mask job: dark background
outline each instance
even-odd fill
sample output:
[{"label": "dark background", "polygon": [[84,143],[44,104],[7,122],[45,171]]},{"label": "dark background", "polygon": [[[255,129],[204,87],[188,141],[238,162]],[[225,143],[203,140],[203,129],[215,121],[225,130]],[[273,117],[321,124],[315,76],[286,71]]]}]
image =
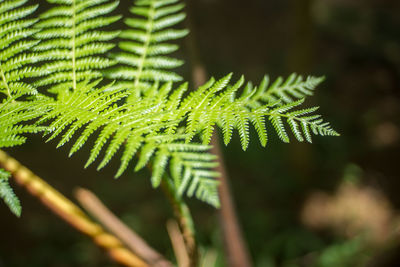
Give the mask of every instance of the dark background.
[{"label": "dark background", "polygon": [[[366,266],[362,259],[377,257],[373,250],[357,243],[356,236],[349,238],[329,230],[316,230],[306,227],[299,219],[305,199],[313,192],[319,190],[333,194],[351,166],[357,166],[356,177],[359,183],[373,187],[382,192],[390,202],[394,215],[400,205],[398,165],[400,105],[400,2],[396,0],[303,0],[254,0],[250,1],[228,0],[190,0],[186,11],[190,17],[186,22],[194,33],[181,42],[182,49],[175,55],[188,62],[179,70],[187,80],[191,80],[191,65],[196,57],[200,59],[209,74],[218,78],[232,71],[236,80],[242,74],[257,85],[266,73],[273,79],[279,76],[287,77],[292,71],[305,75],[325,76],[326,80],[305,104],[321,106],[319,112],[341,133],[340,137],[314,137],[313,144],[299,143],[292,137],[292,144],[282,144],[270,130],[268,146],[264,149],[259,145],[254,131],[248,151],[242,152],[237,135],[224,152],[240,220],[254,262],[256,266]],[[78,186],[85,187],[93,191],[121,218],[161,252],[172,258],[172,253],[165,226],[166,219],[173,215],[160,190],[152,190],[146,171],[138,173],[128,172],[117,181],[112,178],[118,166],[116,160],[100,173],[93,166],[85,170],[83,166],[88,154],[89,146],[72,158],[68,158],[68,147],[55,150],[55,142],[44,143],[40,136],[32,136],[24,146],[6,150],[14,157],[67,196],[73,198],[73,189]],[[115,266],[89,239],[81,235],[47,210],[23,189],[13,186],[23,205],[22,217],[18,220],[1,203],[0,266],[55,266]],[[218,255],[218,266],[223,266],[221,243],[215,210],[196,200],[189,200],[201,244]],[[122,1],[116,13],[126,13],[132,1]],[[396,266],[395,247],[388,255],[388,265]],[[187,48],[190,41],[196,44],[196,52]],[[315,265],[324,254],[329,259]],[[309,255],[313,257],[312,264],[307,264]]]}]

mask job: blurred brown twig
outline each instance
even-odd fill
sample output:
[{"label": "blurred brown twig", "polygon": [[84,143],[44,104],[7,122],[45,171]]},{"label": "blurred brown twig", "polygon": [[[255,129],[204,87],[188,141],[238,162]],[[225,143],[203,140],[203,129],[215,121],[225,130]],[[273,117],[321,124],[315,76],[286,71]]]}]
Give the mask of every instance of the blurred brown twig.
[{"label": "blurred brown twig", "polygon": [[78,188],[75,192],[76,197],[80,203],[86,210],[90,214],[94,217],[111,232],[121,240],[127,246],[140,257],[144,259],[150,266],[159,267],[172,267],[173,265],[166,258],[151,247],[136,233],[115,216],[99,199],[95,194],[86,189]]},{"label": "blurred brown twig", "polygon": [[132,267],[145,267],[150,266],[134,254],[123,245],[118,238],[106,232],[101,226],[90,220],[80,208],[43,180],[6,153],[0,149],[0,165],[6,170],[11,173],[16,182],[27,189],[31,194],[41,200],[41,202],[57,215],[76,229],[92,238],[95,243],[107,251],[113,260],[125,266]]}]

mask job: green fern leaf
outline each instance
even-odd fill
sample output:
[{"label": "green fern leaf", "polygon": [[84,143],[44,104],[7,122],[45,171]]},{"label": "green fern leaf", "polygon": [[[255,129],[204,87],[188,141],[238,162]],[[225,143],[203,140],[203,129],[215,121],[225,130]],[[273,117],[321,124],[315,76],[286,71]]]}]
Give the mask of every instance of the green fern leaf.
[{"label": "green fern leaf", "polygon": [[41,60],[41,55],[27,52],[27,51],[39,42],[27,39],[38,31],[30,27],[37,22],[33,19],[25,19],[23,18],[31,14],[37,9],[37,5],[33,6],[22,6],[28,1],[0,1],[0,8],[1,13],[0,22],[0,94],[3,94],[10,98],[16,99],[25,94],[36,94],[37,92],[33,87],[21,81],[24,78],[36,77],[40,74],[37,69],[30,65]]},{"label": "green fern leaf", "polygon": [[285,80],[281,77],[277,78],[273,83],[269,85],[271,79],[266,75],[257,89],[252,99],[251,105],[255,108],[259,106],[260,102],[269,103],[273,103],[277,101],[281,101],[285,103],[290,103],[296,100],[304,98],[313,94],[314,89],[325,79],[322,77],[318,77],[308,76],[305,80],[303,77],[296,74],[292,74]]},{"label": "green fern leaf", "polygon": [[34,84],[39,87],[48,86],[47,90],[53,93],[64,95],[71,90],[76,90],[77,83],[85,79],[89,80],[98,78],[102,76],[99,70],[107,68],[116,63],[112,60],[101,56],[115,46],[106,42],[111,40],[116,37],[119,33],[118,31],[100,31],[99,28],[109,25],[120,19],[120,16],[106,16],[118,6],[119,1],[99,0],[93,0],[89,1],[81,0],[61,1],[49,0],[49,2],[58,5],[40,15],[40,22],[36,23],[36,27],[39,31],[34,36],[41,41],[34,49],[36,51],[43,51],[52,50],[47,62],[40,67],[42,73],[41,78]]},{"label": "green fern leaf", "polygon": [[37,5],[29,6],[23,5],[28,1],[22,0],[18,1],[0,1],[0,148],[19,145],[25,142],[26,138],[20,134],[27,133],[32,133],[42,131],[43,127],[21,124],[34,119],[41,115],[45,110],[41,105],[40,100],[34,101],[29,101],[22,98],[28,95],[36,95],[37,91],[34,87],[24,81],[25,79],[40,76],[40,71],[31,65],[41,60],[46,56],[39,53],[31,53],[30,49],[35,46],[38,42],[29,38],[38,31],[31,27],[38,21],[34,19],[26,19],[25,17],[31,14],[37,9]]},{"label": "green fern leaf", "polygon": [[166,149],[162,149],[157,152],[157,153],[153,162],[153,167],[151,180],[153,187],[157,187],[160,185],[162,178],[163,174],[164,174],[167,163],[170,156],[167,150]]},{"label": "green fern leaf", "polygon": [[261,144],[264,148],[266,146],[268,138],[267,135],[267,133],[265,125],[265,119],[262,113],[255,113],[251,118],[251,122],[252,122],[257,132]]},{"label": "green fern leaf", "polygon": [[282,119],[279,115],[275,114],[274,114],[270,116],[270,119],[279,137],[283,142],[288,143],[289,143],[289,138],[287,134],[283,124]]},{"label": "green fern leaf", "polygon": [[[242,78],[232,86],[228,85],[232,75],[229,75],[216,82],[212,79],[198,89],[182,100],[178,113],[182,116],[186,115],[187,119],[186,124],[187,142],[191,140],[196,134],[201,133],[204,144],[208,144],[215,125],[221,126],[223,132],[225,145],[229,143],[234,129],[238,130],[242,146],[245,151],[249,143],[249,122],[251,122],[257,131],[261,144],[265,147],[267,140],[267,132],[265,126],[265,118],[268,117],[279,137],[284,142],[289,143],[289,138],[283,122],[286,121],[298,141],[311,141],[310,129],[314,134],[321,135],[339,135],[330,127],[329,123],[318,120],[319,115],[305,116],[316,111],[316,107],[312,108],[293,110],[303,104],[304,99],[300,99],[296,101],[289,101],[279,100],[272,102],[261,100],[264,94],[269,80],[265,77],[260,86],[255,87],[250,83],[248,83],[239,98],[235,96],[237,92],[244,83],[244,79]],[[269,88],[286,88],[304,86],[301,78],[295,78],[298,76],[292,75],[283,85],[281,79]],[[308,86],[313,83],[311,77]]]},{"label": "green fern leaf", "polygon": [[168,54],[177,50],[179,46],[164,42],[178,39],[184,37],[189,32],[186,30],[178,30],[168,28],[179,23],[185,18],[185,14],[181,11],[185,5],[175,3],[179,1],[159,0],[152,0],[148,1],[136,1],[134,6],[130,10],[135,17],[126,19],[125,22],[129,28],[121,33],[120,37],[126,40],[119,42],[119,48],[125,52],[113,54],[113,58],[123,65],[107,73],[109,78],[123,80],[132,80],[132,84],[124,83],[132,90],[144,91],[151,86],[152,82],[159,81],[181,81],[182,77],[172,71],[168,70],[182,65],[183,61],[167,56]]},{"label": "green fern leaf", "polygon": [[19,199],[16,196],[9,184],[8,181],[10,174],[2,169],[0,169],[0,196],[11,211],[13,213],[18,217],[20,217],[21,213],[21,207]]},{"label": "green fern leaf", "polygon": [[[291,103],[274,102],[273,104],[265,103],[259,100],[259,89],[248,84],[240,97],[235,97],[244,83],[243,77],[231,86],[229,84],[232,75],[230,74],[219,80],[211,79],[204,85],[186,96],[182,94],[187,89],[187,83],[174,90],[171,83],[160,85],[157,81],[140,94],[131,94],[129,90],[106,91],[107,86],[96,90],[96,82],[82,82],[77,84],[77,89],[66,98],[56,103],[50,102],[55,109],[42,118],[45,122],[50,120],[49,129],[52,138],[65,132],[60,144],[70,141],[74,132],[81,132],[70,152],[75,153],[92,135],[99,134],[93,146],[86,166],[94,162],[101,154],[102,149],[105,148],[105,154],[98,168],[102,168],[106,166],[119,149],[123,149],[120,167],[117,172],[117,177],[125,171],[135,155],[139,158],[134,171],[142,169],[147,163],[153,166],[152,183],[154,187],[158,186],[168,170],[171,174],[171,181],[180,195],[195,196],[213,205],[217,205],[217,174],[213,169],[215,165],[214,159],[208,157],[208,143],[215,127],[219,126],[223,130],[225,144],[229,143],[232,133],[236,129],[239,133],[243,149],[246,149],[249,143],[249,129],[250,123],[255,127],[262,145],[267,143],[266,119],[271,122],[280,138],[285,142],[290,142],[284,123],[287,123],[297,139],[310,141],[311,133],[322,135],[338,135],[328,124],[320,120],[320,115],[313,115],[317,108],[297,109],[303,103],[303,99]],[[203,145],[190,141],[196,136],[202,137]],[[200,158],[201,154],[207,155],[205,161]],[[254,109],[254,99],[260,102]]]},{"label": "green fern leaf", "polygon": [[[104,17],[116,7],[117,3],[104,0],[89,1],[69,0],[52,0],[58,7],[45,12],[37,26],[41,31],[34,33],[41,42],[34,47],[36,52],[51,50],[54,54],[40,70],[47,70],[35,85],[50,86],[49,90],[58,94],[57,100],[49,99],[43,107],[49,111],[38,122],[48,124],[48,140],[61,136],[58,147],[73,141],[70,156],[84,146],[92,135],[95,139],[86,166],[101,158],[97,169],[105,167],[118,152],[122,150],[121,164],[115,177],[119,177],[127,168],[136,155],[137,161],[134,170],[138,171],[146,165],[152,166],[151,184],[155,187],[159,186],[163,178],[172,184],[179,196],[194,196],[218,207],[217,178],[215,157],[209,153],[211,136],[217,127],[222,128],[225,144],[229,144],[234,131],[238,131],[243,150],[248,147],[250,140],[250,125],[253,125],[263,146],[267,144],[267,132],[265,123],[271,122],[279,137],[285,142],[290,142],[286,128],[290,129],[299,141],[311,141],[311,133],[321,135],[338,135],[327,123],[322,121],[318,115],[314,115],[316,108],[299,109],[305,96],[312,94],[314,87],[323,79],[310,77],[305,80],[300,76],[292,75],[286,80],[279,78],[270,86],[267,75],[258,87],[249,82],[241,89],[245,83],[243,76],[231,86],[232,73],[218,80],[212,79],[189,94],[185,94],[189,84],[185,83],[176,88],[172,83],[182,78],[172,70],[184,63],[167,55],[179,47],[168,42],[187,35],[187,30],[170,29],[186,17],[181,11],[185,7],[176,0],[139,0],[131,10],[135,17],[125,20],[129,29],[123,31],[120,36],[123,40],[118,45],[122,51],[112,54],[113,60],[98,56],[113,48],[108,41],[115,37],[115,32],[106,33],[97,29],[115,21],[118,17]],[[101,74],[99,70],[109,67],[117,61],[118,67],[107,72],[108,77],[118,80],[114,83],[99,88]]]},{"label": "green fern leaf", "polygon": [[314,134],[323,136],[327,135],[332,136],[338,136],[339,134],[333,130],[328,122],[323,122],[320,115],[303,116],[309,114],[317,110],[317,107],[292,111],[290,110],[303,104],[304,100],[302,99],[285,105],[284,105],[267,112],[278,134],[283,141],[288,142],[289,138],[286,133],[283,124],[282,119],[286,119],[294,135],[298,141],[303,141],[305,137],[305,139],[311,143],[311,135],[309,129],[311,129]]},{"label": "green fern leaf", "polygon": [[141,169],[147,165],[145,164],[147,164],[154,153],[157,147],[154,143],[147,143],[142,147],[139,160],[135,168],[135,171],[137,171]]}]

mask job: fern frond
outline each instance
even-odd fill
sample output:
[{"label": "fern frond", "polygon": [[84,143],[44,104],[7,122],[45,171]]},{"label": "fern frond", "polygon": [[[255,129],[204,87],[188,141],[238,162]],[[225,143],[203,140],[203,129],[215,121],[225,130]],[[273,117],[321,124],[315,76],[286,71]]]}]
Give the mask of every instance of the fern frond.
[{"label": "fern frond", "polygon": [[51,51],[48,62],[42,65],[40,69],[44,75],[34,84],[39,87],[47,86],[48,91],[56,94],[69,92],[71,90],[75,90],[78,82],[87,79],[94,79],[102,77],[100,70],[111,66],[116,63],[108,58],[101,56],[115,46],[111,43],[107,42],[118,36],[119,31],[104,31],[99,29],[103,27],[107,26],[120,19],[120,16],[106,16],[118,6],[119,1],[101,0],[93,0],[89,1],[83,0],[48,0],[49,2],[57,5],[40,15],[40,21],[35,25],[40,31],[35,34],[36,38],[42,41],[34,49],[41,52],[46,51]]},{"label": "fern frond", "polygon": [[42,131],[45,128],[29,124],[25,125],[20,123],[30,121],[38,117],[43,114],[45,110],[39,103],[15,101],[10,103],[4,102],[0,104],[0,148],[6,147],[10,147],[22,144],[26,141],[26,137],[20,135],[26,133],[34,133]]},{"label": "fern frond", "polygon": [[[164,42],[180,38],[186,34],[187,30],[173,30],[169,28],[183,20],[185,16],[181,11],[184,6],[175,0],[139,0],[131,10],[135,17],[125,21],[130,28],[120,35],[124,40],[118,45],[124,52],[115,54],[113,58],[122,65],[108,74],[120,81],[98,88],[101,81],[98,69],[111,66],[114,61],[97,56],[108,51],[113,46],[106,43],[116,35],[93,30],[115,21],[117,17],[103,17],[115,8],[118,3],[105,0],[88,1],[70,0],[50,0],[60,6],[43,13],[37,27],[42,30],[34,35],[42,41],[34,47],[39,53],[49,49],[56,52],[50,61],[41,67],[48,72],[35,84],[39,86],[51,85],[50,91],[60,93],[56,101],[50,99],[42,106],[49,111],[39,121],[38,125],[46,123],[48,140],[61,137],[58,147],[72,141],[70,156],[78,151],[93,136],[94,140],[85,168],[101,157],[98,169],[103,169],[118,152],[122,150],[121,163],[116,175],[118,177],[125,171],[136,156],[135,172],[150,164],[153,169],[151,182],[154,187],[160,186],[161,180],[169,176],[179,195],[194,196],[218,207],[217,180],[218,173],[213,170],[216,166],[215,157],[209,154],[209,142],[216,127],[222,128],[225,144],[229,143],[234,130],[238,132],[244,151],[250,142],[249,127],[253,125],[263,146],[267,143],[266,122],[271,122],[279,137],[285,142],[289,142],[287,124],[298,141],[311,141],[311,134],[330,135],[337,134],[330,126],[313,113],[317,108],[297,109],[303,102],[304,96],[309,95],[321,79],[310,77],[305,80],[300,76],[292,75],[285,82],[280,78],[270,86],[267,77],[257,88],[248,82],[239,94],[245,82],[243,76],[231,86],[232,73],[218,80],[212,79],[186,96],[187,82],[175,89],[172,83],[182,78],[170,70],[183,62],[166,56],[178,47]],[[202,144],[194,141],[200,139]]]},{"label": "fern frond", "polygon": [[118,46],[123,52],[114,54],[113,58],[118,61],[122,65],[108,73],[109,77],[120,80],[131,80],[131,83],[123,83],[132,90],[144,91],[150,87],[153,82],[158,81],[164,82],[169,81],[181,81],[183,78],[171,70],[182,65],[184,61],[167,56],[168,54],[177,50],[177,45],[166,42],[184,37],[189,32],[184,29],[177,30],[168,28],[180,22],[185,18],[185,14],[181,11],[185,5],[177,3],[179,0],[149,0],[147,1],[136,1],[134,6],[130,10],[135,17],[126,19],[125,22],[129,29],[123,31],[120,36],[124,40],[120,42]]},{"label": "fern frond", "polygon": [[38,43],[38,41],[27,39],[38,31],[31,27],[38,21],[34,19],[25,19],[25,17],[31,14],[37,9],[38,5],[25,6],[26,0],[20,0],[18,1],[0,1],[0,78],[0,93],[10,98],[16,99],[25,94],[36,94],[36,90],[30,85],[22,81],[23,78],[35,77],[40,75],[39,70],[31,65],[39,60],[43,57],[37,53],[31,53],[30,49]]},{"label": "fern frond", "polygon": [[[268,75],[256,88],[242,77],[235,83],[231,85],[232,73],[218,80],[213,78],[193,92],[187,94],[188,83],[184,83],[176,88],[172,83],[183,79],[172,70],[184,62],[168,55],[177,50],[178,46],[169,42],[184,37],[189,31],[182,29],[178,30],[169,28],[184,20],[183,5],[176,0],[137,0],[131,11],[135,16],[124,21],[129,28],[120,34],[123,39],[118,46],[123,51],[112,55],[113,59],[102,56],[115,46],[110,41],[118,36],[118,31],[104,31],[99,29],[116,21],[121,17],[108,15],[118,6],[118,0],[47,0],[57,6],[41,14],[39,21],[25,18],[35,10],[38,6],[24,6],[27,0],[0,1],[0,148],[18,145],[26,140],[22,133],[42,131],[46,125],[45,136],[50,140],[59,138],[58,147],[72,142],[70,155],[75,154],[92,136],[94,140],[85,168],[100,158],[98,169],[102,169],[121,151],[121,163],[116,175],[120,176],[134,160],[135,172],[147,165],[152,166],[151,184],[157,188],[164,178],[175,187],[178,196],[194,196],[215,206],[219,205],[217,190],[217,177],[215,156],[209,154],[211,136],[217,127],[222,129],[225,144],[229,143],[235,130],[239,135],[243,150],[247,150],[250,140],[250,126],[255,128],[262,146],[266,146],[268,140],[266,123],[271,123],[281,141],[289,142],[289,130],[298,141],[312,141],[311,135],[339,135],[315,113],[317,108],[300,108],[306,96],[310,95],[323,78],[309,77],[305,79],[294,74],[285,80],[280,77],[270,85]],[[19,204],[7,183],[7,174],[0,172],[5,178],[0,180],[0,195],[17,215]],[[118,81],[100,87],[103,76],[102,71],[117,63],[118,67],[108,72],[108,76]],[[51,93],[57,94],[56,99],[37,94],[37,87],[44,87]],[[24,82],[25,78],[34,78],[31,84]],[[35,125],[31,121],[39,117],[39,121]]]},{"label": "fern frond", "polygon": [[[181,194],[194,195],[214,205],[218,205],[216,189],[217,181],[211,181],[217,174],[210,169],[215,165],[213,156],[208,154],[209,146],[194,143],[186,144],[184,142],[186,135],[171,129],[171,125],[179,125],[184,118],[179,119],[174,115],[177,110],[181,93],[185,90],[185,85],[172,92],[172,85],[168,83],[148,91],[145,96],[137,98],[135,102],[127,102],[117,105],[122,101],[127,99],[129,93],[125,90],[115,91],[104,90],[108,85],[103,88],[96,89],[97,81],[91,83],[84,81],[78,83],[76,90],[70,93],[68,98],[63,98],[58,101],[49,101],[44,107],[49,110],[38,123],[48,122],[47,132],[48,140],[61,136],[58,146],[61,146],[73,140],[74,144],[71,149],[71,155],[77,151],[86,143],[90,136],[96,136],[86,167],[93,163],[99,156],[103,155],[98,169],[105,167],[118,151],[122,150],[121,164],[116,176],[120,176],[137,155],[138,160],[134,169],[138,171],[150,162],[153,167],[152,182],[154,187],[159,186],[162,177],[171,167],[172,162],[180,162],[182,166],[182,173],[185,173],[190,186],[194,181],[197,186],[187,187],[181,180],[175,179],[176,187],[180,188]],[[194,161],[203,157],[200,155],[209,155],[209,157]],[[75,140],[73,136],[79,132],[79,136]]]},{"label": "fern frond", "polygon": [[10,174],[2,169],[0,169],[0,196],[11,211],[13,213],[18,217],[20,217],[21,213],[21,207],[19,199],[16,196],[9,184],[8,180],[10,176]]},{"label": "fern frond", "polygon": [[[164,153],[165,161],[170,157],[170,171],[173,184],[179,197],[185,194],[190,197],[195,196],[195,197],[216,207],[219,207],[219,201],[217,188],[219,183],[216,178],[219,177],[219,173],[213,170],[218,164],[216,161],[216,156],[208,153],[210,147],[206,145],[202,145],[194,143],[188,144],[174,143],[176,144],[167,144],[162,146],[166,152]],[[162,173],[157,173],[155,177],[153,171],[153,180],[158,183]]]},{"label": "fern frond", "polygon": [[257,88],[252,88],[251,84],[246,92],[253,92],[254,94],[251,98],[251,102],[249,103],[253,108],[258,107],[263,103],[273,103],[279,101],[286,103],[290,103],[299,99],[305,98],[314,94],[314,90],[324,79],[324,77],[317,77],[309,76],[305,79],[300,75],[294,73],[285,80],[281,77],[278,77],[274,82],[270,83],[270,79],[269,76],[265,76],[260,84]]},{"label": "fern frond", "polygon": [[[269,116],[275,127],[280,137],[283,141],[288,142],[289,140],[288,136],[285,134],[285,130],[282,121],[284,119],[286,120],[292,132],[298,141],[304,141],[304,137],[310,144],[312,141],[310,132],[310,128],[314,135],[329,136],[338,136],[339,134],[334,130],[332,128],[329,123],[322,120],[320,115],[310,115],[319,108],[315,107],[310,108],[292,111],[291,110],[302,105],[305,99],[303,99],[269,110],[265,114]],[[276,121],[274,124],[274,120]]]},{"label": "fern frond", "polygon": [[[185,84],[174,90],[171,83],[160,85],[156,82],[141,95],[131,94],[129,90],[105,90],[108,86],[96,89],[99,81],[92,82],[84,81],[77,84],[77,88],[64,101],[50,102],[48,109],[53,109],[42,118],[41,122],[50,121],[48,128],[49,140],[62,135],[59,147],[72,140],[74,133],[80,132],[71,149],[71,155],[81,148],[91,136],[95,135],[96,139],[92,147],[86,166],[90,166],[99,156],[104,155],[97,169],[105,167],[118,151],[122,150],[121,164],[116,176],[122,175],[136,154],[138,160],[134,169],[138,171],[149,163],[153,166],[152,183],[155,188],[159,185],[164,174],[168,171],[178,191],[189,196],[195,196],[217,206],[216,188],[217,184],[214,159],[208,153],[210,138],[215,127],[219,126],[223,129],[225,144],[229,143],[233,130],[237,129],[244,151],[249,143],[249,127],[253,124],[264,147],[267,141],[266,121],[271,122],[280,139],[285,142],[289,142],[286,123],[299,141],[311,141],[311,133],[321,135],[338,135],[335,131],[317,115],[312,114],[318,108],[297,109],[303,103],[303,99],[285,104],[281,102],[263,103],[254,108],[253,104],[255,100],[259,101],[257,94],[257,88],[245,87],[245,92],[238,96],[238,92],[245,82],[243,76],[235,84],[229,85],[232,73],[219,80],[211,79],[198,89],[186,96],[182,95],[188,86]],[[203,144],[198,144],[191,140],[196,136],[200,137]]]},{"label": "fern frond", "polygon": [[[243,77],[231,87],[228,84],[231,78],[231,74],[217,81],[211,79],[204,85],[182,100],[177,112],[178,116],[187,116],[186,130],[187,136],[186,141],[189,142],[195,135],[200,134],[204,144],[209,144],[214,125],[220,126],[223,131],[225,145],[229,143],[234,129],[238,130],[243,149],[246,150],[249,143],[249,126],[251,121],[257,132],[261,143],[265,147],[267,140],[267,134],[265,123],[266,117],[271,122],[280,139],[285,142],[289,142],[289,137],[285,128],[284,121],[286,121],[298,141],[304,141],[303,134],[307,141],[311,142],[310,128],[314,134],[321,135],[339,135],[330,127],[329,123],[323,122],[317,115],[306,116],[304,115],[314,112],[318,108],[311,108],[299,110],[292,110],[302,104],[304,100],[290,101],[286,104],[284,100],[277,101],[268,97],[264,98],[261,96],[266,96],[267,83],[265,79],[259,87],[253,88],[252,84],[247,84],[242,94],[238,97],[235,96],[240,88],[244,83]],[[299,89],[301,79],[297,78],[297,82],[293,82],[295,76],[292,75],[281,88],[288,88],[292,86]],[[309,86],[316,81],[308,82]],[[273,92],[277,86],[272,87]]]}]

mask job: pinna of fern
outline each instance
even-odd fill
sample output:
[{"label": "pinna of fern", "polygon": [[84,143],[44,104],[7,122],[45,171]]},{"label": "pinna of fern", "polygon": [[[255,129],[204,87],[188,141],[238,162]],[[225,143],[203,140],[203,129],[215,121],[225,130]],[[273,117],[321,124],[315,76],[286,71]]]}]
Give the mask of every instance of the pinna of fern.
[{"label": "pinna of fern", "polygon": [[34,25],[39,31],[34,35],[41,42],[33,49],[38,52],[51,51],[51,56],[40,68],[42,75],[34,85],[38,87],[45,87],[49,92],[57,94],[65,94],[72,90],[75,90],[78,82],[84,79],[94,79],[102,77],[100,70],[111,66],[116,62],[102,55],[114,47],[113,43],[108,42],[116,37],[120,31],[106,31],[99,28],[107,26],[120,19],[120,16],[106,16],[118,6],[119,1],[99,0],[49,0],[47,1],[57,5],[40,15],[40,21]]},{"label": "pinna of fern", "polygon": [[0,70],[1,76],[0,93],[7,97],[7,102],[26,94],[35,94],[36,90],[30,85],[22,81],[23,78],[36,77],[41,75],[37,68],[33,67],[32,64],[38,61],[41,57],[38,53],[30,53],[30,49],[40,41],[27,39],[39,30],[31,28],[37,21],[37,19],[25,19],[25,17],[31,14],[37,9],[38,5],[28,6],[24,6],[27,0],[21,1],[0,1],[0,10],[1,14],[0,21]]},{"label": "pinna of fern", "polygon": [[[265,146],[267,142],[267,132],[265,126],[265,117],[271,122],[281,140],[289,143],[289,138],[282,120],[287,122],[297,140],[311,142],[311,131],[316,135],[338,135],[327,122],[323,122],[319,115],[307,115],[317,111],[317,107],[298,110],[293,110],[301,105],[304,101],[304,97],[311,94],[316,86],[321,82],[322,78],[309,77],[304,81],[302,77],[295,74],[291,75],[283,84],[283,78],[279,78],[269,86],[267,75],[259,86],[254,88],[250,82],[246,85],[240,96],[236,97],[239,89],[244,83],[244,78],[239,79],[234,85],[228,85],[232,75],[230,74],[218,81],[210,80],[183,100],[177,116],[187,113],[188,121],[186,131],[188,135],[187,141],[194,137],[196,133],[200,133],[204,144],[209,144],[215,125],[219,126],[223,132],[224,142],[226,146],[231,140],[233,129],[238,129],[242,146],[245,151],[249,142],[249,124],[252,123],[258,134],[261,145]],[[276,95],[284,96],[281,100]]]},{"label": "pinna of fern", "polygon": [[[81,148],[92,135],[96,135],[97,139],[92,147],[87,166],[95,161],[103,149],[105,150],[99,169],[106,166],[119,149],[123,149],[120,167],[116,176],[122,175],[136,154],[138,158],[135,169],[139,170],[151,161],[153,166],[152,183],[154,187],[159,185],[165,171],[169,170],[173,183],[180,195],[194,196],[218,206],[216,190],[217,182],[215,178],[219,175],[212,170],[216,165],[214,156],[208,153],[208,143],[215,126],[222,127],[225,143],[229,144],[234,129],[238,130],[243,149],[246,149],[249,141],[249,123],[253,124],[259,135],[260,142],[265,145],[267,140],[266,121],[270,121],[278,135],[284,142],[288,142],[289,138],[283,122],[286,122],[296,138],[300,141],[306,140],[311,142],[311,133],[322,135],[338,135],[332,128],[317,115],[312,114],[317,108],[295,109],[303,103],[303,99],[288,103],[274,101],[270,103],[261,101],[262,97],[268,96],[270,87],[276,90],[276,86],[268,86],[265,79],[259,87],[250,89],[248,84],[240,95],[238,90],[244,85],[244,78],[239,79],[235,84],[229,85],[232,74],[217,81],[213,79],[185,97],[187,83],[173,90],[171,82],[160,86],[157,82],[141,96],[136,96],[135,101],[127,90],[107,91],[102,88],[93,90],[99,82],[81,82],[77,84],[77,90],[72,93],[67,102],[53,102],[52,111],[43,116],[42,121],[49,120],[49,140],[63,134],[59,146],[71,141],[74,134],[81,130],[71,149],[71,155]],[[295,84],[290,85],[297,90],[305,82],[301,79]],[[203,141],[203,145],[192,141],[194,136],[199,136]],[[130,95],[131,101],[117,104]]]},{"label": "pinna of fern", "polygon": [[111,55],[119,64],[116,68],[109,70],[106,74],[109,78],[118,80],[118,83],[133,91],[132,93],[139,93],[151,87],[154,82],[177,82],[182,80],[181,76],[172,70],[182,65],[184,61],[171,57],[169,54],[179,49],[178,45],[169,42],[182,38],[188,34],[188,30],[184,29],[171,29],[171,27],[183,21],[186,13],[182,12],[184,5],[176,0],[138,0],[130,10],[134,17],[125,19],[124,21],[128,28],[122,31],[119,37],[123,39],[118,45],[120,51]]},{"label": "pinna of fern", "polygon": [[19,200],[12,189],[8,181],[9,177],[10,177],[10,173],[7,172],[0,168],[0,197],[6,204],[9,208],[12,213],[19,217],[21,214],[21,205]]}]

